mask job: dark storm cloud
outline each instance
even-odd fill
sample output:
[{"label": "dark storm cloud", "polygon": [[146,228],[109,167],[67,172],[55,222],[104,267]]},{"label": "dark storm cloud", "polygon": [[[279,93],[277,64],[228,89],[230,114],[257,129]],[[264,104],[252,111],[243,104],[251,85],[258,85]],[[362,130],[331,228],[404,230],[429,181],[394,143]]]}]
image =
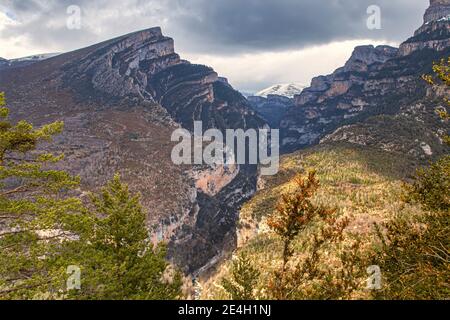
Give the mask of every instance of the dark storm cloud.
[{"label": "dark storm cloud", "polygon": [[12,25],[0,31],[0,37],[4,39],[9,37],[13,39],[19,36],[26,36],[28,41],[32,44],[39,45],[39,47],[56,45],[62,48],[74,49],[80,46],[85,45],[91,41],[96,41],[97,35],[89,28],[84,28],[79,31],[70,31],[66,28],[67,10],[68,6],[75,2],[80,3],[82,6],[84,1],[69,1],[65,0],[51,1],[27,0],[20,1],[18,0],[12,0],[6,1],[0,0],[0,10],[4,10],[10,17],[12,16],[19,24]]},{"label": "dark storm cloud", "polygon": [[[32,42],[43,44],[57,44],[65,49],[72,49],[129,32],[158,25],[162,26],[164,33],[174,37],[178,47],[191,52],[212,53],[237,53],[257,51],[296,49],[336,41],[366,38],[391,41],[400,41],[406,39],[421,23],[423,13],[428,4],[428,0],[146,0],[0,0],[1,7],[10,9],[22,21],[21,25],[9,27],[1,32],[0,37],[13,37],[26,34]],[[75,4],[80,6],[83,12],[83,28],[78,31],[69,31],[65,26],[67,6]],[[381,8],[382,30],[370,30],[366,27],[367,9],[370,5],[377,5]]]},{"label": "dark storm cloud", "polygon": [[[203,47],[214,47],[258,49],[272,48],[277,49],[296,48],[325,43],[332,41],[366,38],[399,41],[406,39],[421,23],[424,10],[428,4],[428,0],[277,0],[273,1],[255,0],[229,0],[223,1],[197,0],[190,3],[192,13],[181,16],[178,22],[183,29],[187,30],[200,40],[207,40]],[[368,30],[367,25],[367,8],[371,5],[377,5],[381,8],[382,30]]]}]

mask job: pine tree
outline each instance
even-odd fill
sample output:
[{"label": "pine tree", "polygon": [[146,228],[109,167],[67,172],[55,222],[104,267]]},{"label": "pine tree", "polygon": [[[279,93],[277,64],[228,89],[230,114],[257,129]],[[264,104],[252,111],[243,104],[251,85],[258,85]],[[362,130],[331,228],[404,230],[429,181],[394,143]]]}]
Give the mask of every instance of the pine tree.
[{"label": "pine tree", "polygon": [[222,286],[225,290],[232,300],[255,300],[256,298],[254,291],[259,279],[260,273],[257,269],[253,267],[250,260],[247,255],[241,254],[232,262],[231,279],[222,279]]},{"label": "pine tree", "polygon": [[139,195],[131,195],[126,184],[121,183],[119,175],[116,175],[112,181],[105,187],[100,195],[91,195],[92,205],[89,209],[92,220],[89,230],[80,238],[82,245],[79,254],[77,263],[81,266],[82,274],[82,288],[78,291],[71,291],[72,298],[82,299],[143,299],[147,300],[172,299],[177,299],[181,297],[181,274],[173,269],[166,260],[166,249],[164,245],[153,246],[149,240],[149,233],[146,227],[146,216],[139,202]]},{"label": "pine tree", "polygon": [[[433,68],[434,75],[423,75],[422,77],[427,83],[431,85],[435,85],[442,84],[446,86],[450,86],[450,57],[448,57],[447,60],[443,59],[438,63],[434,63]],[[449,121],[450,115],[445,107],[437,110],[441,118],[445,121]],[[447,133],[443,138],[447,145],[450,145],[450,137]],[[450,100],[447,96],[444,100],[448,108],[450,105]]]},{"label": "pine tree", "polygon": [[427,211],[450,211],[450,156],[446,156],[436,162],[431,164],[428,168],[422,168],[418,169],[413,183],[409,185],[405,185],[405,189],[404,200],[410,203],[415,202],[421,204]]},{"label": "pine tree", "polygon": [[[132,196],[117,175],[104,189],[100,196],[92,195],[89,205],[76,196],[80,179],[65,172],[51,169],[54,164],[63,159],[63,155],[57,156],[42,151],[42,142],[48,142],[63,130],[63,122],[56,122],[37,129],[24,120],[14,124],[8,119],[9,109],[5,107],[4,94],[0,94],[0,299],[175,299],[181,297],[181,274],[171,268],[166,260],[166,247],[159,244],[155,249],[148,241],[149,237],[145,222],[145,215],[139,203],[139,196]],[[80,270],[79,278],[81,286],[68,287],[72,268]]]},{"label": "pine tree", "polygon": [[5,105],[5,96],[1,92],[0,97],[0,299],[12,298],[25,299],[37,297],[42,293],[55,297],[60,297],[59,287],[62,282],[65,267],[60,264],[59,255],[66,250],[67,239],[74,235],[72,231],[76,229],[81,220],[73,219],[81,206],[80,200],[69,196],[69,191],[77,187],[79,180],[63,171],[51,170],[51,166],[62,159],[63,155],[57,156],[37,150],[43,142],[48,142],[63,130],[63,122],[57,122],[35,129],[30,123],[23,121],[13,124],[9,119],[9,110]]},{"label": "pine tree", "polygon": [[274,277],[274,281],[269,287],[273,293],[276,299],[284,300],[288,298],[287,294],[286,285],[288,269],[287,271],[288,264],[294,253],[292,246],[294,240],[309,224],[313,220],[318,217],[325,218],[335,212],[318,206],[316,206],[312,203],[311,199],[319,187],[320,184],[316,178],[316,174],[314,171],[309,173],[306,180],[300,175],[295,178],[294,181],[296,188],[295,192],[282,195],[281,200],[276,208],[277,213],[271,216],[268,221],[268,225],[281,239],[283,243],[282,260],[282,265],[280,270],[275,273]]}]

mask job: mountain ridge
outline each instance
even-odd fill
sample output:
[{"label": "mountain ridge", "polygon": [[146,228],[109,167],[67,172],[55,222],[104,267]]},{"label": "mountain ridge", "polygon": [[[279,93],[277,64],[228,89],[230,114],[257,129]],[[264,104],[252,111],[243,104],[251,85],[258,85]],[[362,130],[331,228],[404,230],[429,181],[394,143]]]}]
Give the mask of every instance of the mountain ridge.
[{"label": "mountain ridge", "polygon": [[64,121],[66,125],[64,132],[56,141],[55,153],[64,152],[66,156],[61,168],[81,176],[83,190],[94,190],[105,184],[115,172],[120,172],[132,190],[142,193],[142,202],[148,213],[148,222],[154,242],[163,240],[169,242],[169,258],[189,273],[196,271],[236,242],[235,226],[239,207],[256,191],[256,165],[236,166],[228,168],[201,166],[175,166],[170,158],[174,143],[170,139],[174,130],[182,127],[192,131],[194,121],[204,121],[203,129],[256,128],[265,126],[266,122],[256,115],[245,98],[230,86],[222,82],[212,68],[192,64],[182,59],[174,50],[174,40],[162,34],[161,28],[157,27],[135,32],[18,68],[0,70],[0,89],[6,92],[13,120],[25,118],[36,125],[58,120]]}]

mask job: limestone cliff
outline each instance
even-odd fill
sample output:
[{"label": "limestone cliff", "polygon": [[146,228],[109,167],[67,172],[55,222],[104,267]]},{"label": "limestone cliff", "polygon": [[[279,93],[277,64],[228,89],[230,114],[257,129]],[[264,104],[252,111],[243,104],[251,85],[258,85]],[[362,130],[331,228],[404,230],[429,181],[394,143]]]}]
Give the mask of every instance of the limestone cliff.
[{"label": "limestone cliff", "polygon": [[55,120],[63,120],[66,125],[64,133],[56,142],[55,152],[63,151],[66,155],[62,168],[81,176],[83,190],[94,190],[105,184],[116,172],[120,172],[133,191],[142,193],[142,203],[148,211],[148,223],[154,234],[154,240],[166,240],[169,244],[170,257],[187,271],[192,272],[202,267],[226,248],[232,248],[236,240],[235,229],[239,206],[252,195],[256,188],[256,166],[242,166],[233,170],[222,170],[218,168],[195,168],[191,166],[180,167],[173,164],[170,154],[174,145],[170,140],[173,130],[182,127],[192,130],[194,121],[202,119],[204,131],[213,127],[222,130],[230,128],[257,128],[265,125],[265,121],[258,117],[243,96],[218,78],[217,73],[209,67],[192,64],[184,60],[175,52],[173,39],[164,36],[159,28],[151,28],[18,68],[0,69],[0,89],[7,92],[13,118],[26,119],[37,125]]},{"label": "limestone cliff", "polygon": [[424,17],[424,23],[427,24],[433,21],[435,21],[441,19],[450,15],[450,0],[430,0],[430,5],[428,9],[426,11]]}]

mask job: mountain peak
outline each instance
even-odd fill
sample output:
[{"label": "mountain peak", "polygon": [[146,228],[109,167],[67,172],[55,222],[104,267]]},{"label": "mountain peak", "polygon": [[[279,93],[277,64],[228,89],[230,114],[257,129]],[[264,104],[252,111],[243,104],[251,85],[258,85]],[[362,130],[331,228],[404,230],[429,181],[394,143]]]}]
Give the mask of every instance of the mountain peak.
[{"label": "mountain peak", "polygon": [[372,45],[365,45],[363,46],[357,46],[354,50],[350,58],[344,67],[345,71],[356,71],[360,69],[360,64],[363,63],[366,67],[375,63],[383,63],[397,55],[398,49],[396,48],[385,45],[382,45],[375,47]]},{"label": "mountain peak", "polygon": [[[183,63],[174,49],[174,39],[164,36],[160,27],[155,27],[135,32],[83,49],[71,53],[72,63],[68,64],[66,74],[71,75],[65,80],[71,84],[78,83],[91,83],[93,88],[114,97],[123,97],[131,94],[154,102],[153,96],[147,87],[149,79],[158,72],[171,66]],[[86,79],[87,74],[91,76]]]},{"label": "mountain peak", "polygon": [[164,37],[161,27],[157,26],[158,27],[153,27],[137,31],[127,34],[121,36],[108,41],[106,42],[114,42],[119,40],[128,39],[144,40],[150,38],[159,38]]},{"label": "mountain peak", "polygon": [[288,84],[280,84],[274,85],[259,92],[254,95],[257,96],[266,98],[270,95],[275,95],[282,96],[290,98],[292,98],[296,95],[300,94],[306,86],[302,84],[296,83],[292,83]]},{"label": "mountain peak", "polygon": [[84,183],[83,188],[96,188],[103,184],[109,173],[120,171],[131,188],[141,193],[144,207],[149,209],[148,225],[153,227],[152,237],[154,241],[167,241],[169,258],[185,270],[192,273],[204,266],[220,252],[224,251],[233,240],[238,208],[256,191],[257,165],[221,166],[176,166],[172,160],[172,145],[170,138],[177,127],[194,131],[194,122],[201,121],[204,130],[215,128],[224,132],[228,129],[256,129],[266,127],[267,123],[257,115],[245,98],[235,90],[211,68],[182,60],[174,50],[174,40],[162,34],[160,27],[136,32],[71,52],[15,70],[2,70],[0,76],[0,88],[8,93],[8,99],[19,102],[12,105],[12,117],[27,114],[27,120],[38,125],[45,121],[64,121],[66,125],[59,144],[55,147],[67,156],[63,169],[76,170]]}]

